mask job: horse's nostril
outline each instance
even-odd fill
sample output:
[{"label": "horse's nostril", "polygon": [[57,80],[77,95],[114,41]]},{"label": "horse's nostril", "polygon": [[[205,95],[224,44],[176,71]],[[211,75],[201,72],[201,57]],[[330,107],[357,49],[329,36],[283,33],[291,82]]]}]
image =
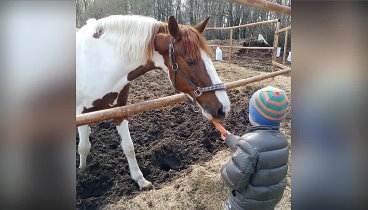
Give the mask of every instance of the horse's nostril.
[{"label": "horse's nostril", "polygon": [[223,119],[225,116],[225,112],[224,112],[222,107],[218,109],[216,118],[219,119]]}]

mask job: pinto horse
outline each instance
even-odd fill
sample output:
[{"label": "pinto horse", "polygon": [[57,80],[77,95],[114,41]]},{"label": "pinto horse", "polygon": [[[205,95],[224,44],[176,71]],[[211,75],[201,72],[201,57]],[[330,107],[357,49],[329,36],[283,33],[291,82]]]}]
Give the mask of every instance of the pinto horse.
[{"label": "pinto horse", "polygon": [[[126,105],[129,91],[129,82],[153,69],[160,69],[165,72],[176,90],[185,93],[192,101],[195,112],[201,110],[203,115],[208,119],[223,119],[230,110],[230,103],[225,88],[218,76],[210,57],[209,49],[205,39],[202,34],[208,24],[209,18],[206,19],[194,26],[179,25],[174,17],[170,17],[168,23],[164,23],[149,17],[139,16],[125,16],[117,15],[99,19],[89,19],[86,24],[76,32],[76,113],[79,114]],[[121,145],[128,161],[131,176],[137,183],[141,189],[153,187],[151,183],[145,179],[137,163],[133,144],[129,131],[127,119],[115,119],[115,123],[122,140]],[[78,151],[80,156],[80,162],[79,169],[86,168],[86,159],[91,147],[89,140],[90,128],[86,125],[78,127],[79,139]]]}]

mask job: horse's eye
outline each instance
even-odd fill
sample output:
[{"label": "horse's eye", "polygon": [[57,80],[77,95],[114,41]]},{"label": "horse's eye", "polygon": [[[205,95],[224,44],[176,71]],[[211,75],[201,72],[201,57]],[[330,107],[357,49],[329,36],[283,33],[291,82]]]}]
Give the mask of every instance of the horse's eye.
[{"label": "horse's eye", "polygon": [[187,62],[186,60],[187,64],[191,66],[196,64],[195,60],[187,60]]}]

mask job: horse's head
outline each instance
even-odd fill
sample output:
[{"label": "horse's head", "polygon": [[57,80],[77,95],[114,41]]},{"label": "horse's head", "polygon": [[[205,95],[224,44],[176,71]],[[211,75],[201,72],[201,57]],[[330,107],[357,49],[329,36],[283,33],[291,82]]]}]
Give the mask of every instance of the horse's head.
[{"label": "horse's head", "polygon": [[[207,25],[209,18],[206,19],[194,26],[179,25],[174,17],[170,17],[167,27],[161,28],[155,39],[155,48],[159,53],[163,55],[165,64],[168,68],[171,82],[176,89],[186,94],[193,99],[195,103],[199,105],[203,115],[209,119],[215,118],[218,119],[223,119],[230,110],[230,102],[225,89],[223,87],[210,57],[210,52],[204,36],[202,34]],[[167,28],[169,33],[165,33]]]}]

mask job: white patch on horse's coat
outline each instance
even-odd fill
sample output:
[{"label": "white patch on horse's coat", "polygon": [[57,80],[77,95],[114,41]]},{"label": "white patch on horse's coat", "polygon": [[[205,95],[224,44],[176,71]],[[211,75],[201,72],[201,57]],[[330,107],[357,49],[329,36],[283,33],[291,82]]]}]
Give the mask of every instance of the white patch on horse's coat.
[{"label": "white patch on horse's coat", "polygon": [[158,51],[154,51],[153,54],[152,59],[154,63],[155,68],[156,67],[160,67],[163,71],[164,72],[169,76],[169,74],[168,67],[165,65],[164,58]]},{"label": "white patch on horse's coat", "polygon": [[86,23],[87,25],[92,24],[94,24],[97,20],[95,18],[91,18],[87,20]]},{"label": "white patch on horse's coat", "polygon": [[[211,59],[204,50],[201,49],[201,56],[203,61],[204,61],[207,72],[213,84],[217,84],[222,83],[222,82],[219,77],[213,64]],[[230,110],[230,102],[227,94],[226,91],[215,91],[215,94],[221,104],[222,104],[223,108],[223,112],[227,114]],[[208,119],[207,115],[210,115],[204,111],[203,113],[204,117],[205,115]],[[213,118],[208,118],[211,119]]]}]

